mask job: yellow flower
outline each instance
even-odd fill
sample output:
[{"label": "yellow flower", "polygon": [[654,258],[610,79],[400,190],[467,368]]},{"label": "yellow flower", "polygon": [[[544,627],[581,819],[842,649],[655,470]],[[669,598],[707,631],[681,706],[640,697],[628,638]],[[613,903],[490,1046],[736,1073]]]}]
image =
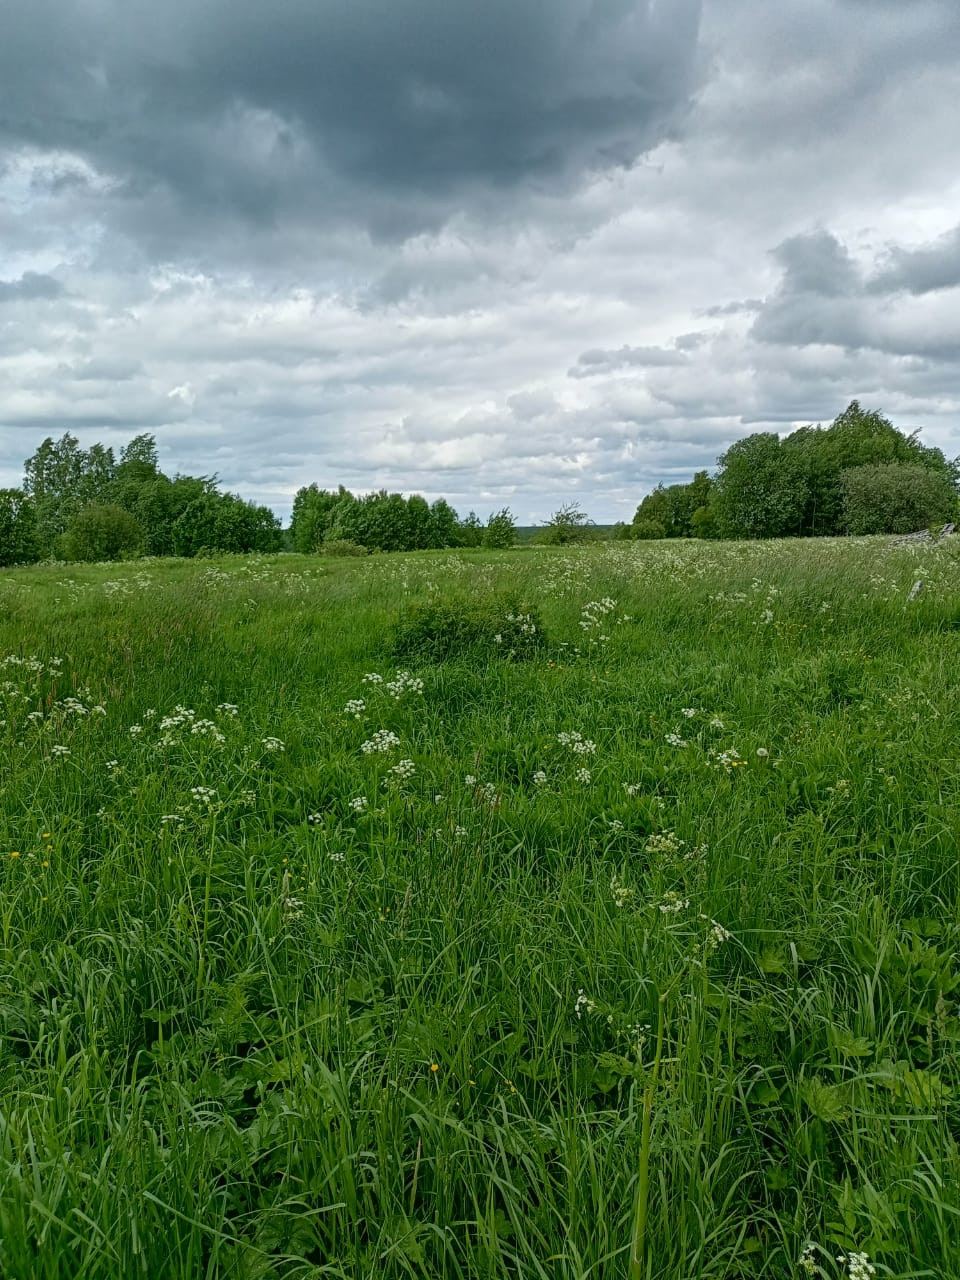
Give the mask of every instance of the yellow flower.
[{"label": "yellow flower", "polygon": [[439,1064],[435,1063],[432,1063],[430,1068],[431,1072],[435,1073],[439,1071]]},{"label": "yellow flower", "polygon": [[9,856],[13,859],[17,859],[21,856],[19,851],[12,851]]}]

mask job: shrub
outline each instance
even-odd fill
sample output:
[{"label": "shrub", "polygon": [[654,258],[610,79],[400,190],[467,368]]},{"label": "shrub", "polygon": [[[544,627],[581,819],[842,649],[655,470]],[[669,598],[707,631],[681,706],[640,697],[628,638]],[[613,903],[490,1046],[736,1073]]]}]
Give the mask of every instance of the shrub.
[{"label": "shrub", "polygon": [[633,537],[638,540],[658,540],[666,537],[666,531],[664,525],[658,520],[644,517],[634,522],[632,526]]},{"label": "shrub", "polygon": [[361,557],[369,554],[368,548],[351,540],[342,537],[321,543],[318,549],[321,554],[328,556],[351,557]]},{"label": "shrub", "polygon": [[62,536],[62,551],[66,559],[77,561],[107,561],[137,554],[143,542],[144,530],[132,514],[119,506],[92,504],[83,508],[74,518]]}]

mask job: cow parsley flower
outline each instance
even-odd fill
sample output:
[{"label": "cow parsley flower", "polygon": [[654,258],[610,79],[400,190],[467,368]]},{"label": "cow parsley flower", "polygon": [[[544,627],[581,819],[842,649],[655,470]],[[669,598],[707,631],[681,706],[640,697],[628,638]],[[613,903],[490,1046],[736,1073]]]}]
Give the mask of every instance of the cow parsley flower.
[{"label": "cow parsley flower", "polygon": [[387,729],[380,729],[374,733],[372,737],[361,744],[361,751],[365,754],[386,754],[399,745],[400,740],[397,734]]}]

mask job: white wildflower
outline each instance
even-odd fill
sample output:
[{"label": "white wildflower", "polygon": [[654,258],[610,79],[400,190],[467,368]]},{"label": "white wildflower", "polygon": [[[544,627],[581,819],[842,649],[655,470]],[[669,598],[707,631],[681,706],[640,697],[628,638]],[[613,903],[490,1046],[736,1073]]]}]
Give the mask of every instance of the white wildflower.
[{"label": "white wildflower", "polygon": [[380,729],[374,733],[372,737],[361,744],[361,751],[365,754],[386,754],[399,745],[400,740],[397,734],[387,729]]},{"label": "white wildflower", "polygon": [[680,913],[689,907],[689,899],[683,898],[681,894],[673,890],[669,890],[664,895],[660,903],[657,904],[658,909],[663,915]]},{"label": "white wildflower", "polygon": [[584,990],[580,988],[575,1002],[574,1011],[578,1019],[582,1019],[584,1013],[591,1014],[595,1012],[597,1007],[594,1001],[585,994]]},{"label": "white wildflower", "polygon": [[837,1260],[840,1264],[846,1266],[849,1280],[868,1280],[876,1274],[876,1269],[871,1263],[868,1255],[864,1251],[847,1255],[838,1255]]},{"label": "white wildflower", "polygon": [[261,739],[261,743],[267,752],[282,753],[285,749],[285,743],[277,738],[268,736]]}]

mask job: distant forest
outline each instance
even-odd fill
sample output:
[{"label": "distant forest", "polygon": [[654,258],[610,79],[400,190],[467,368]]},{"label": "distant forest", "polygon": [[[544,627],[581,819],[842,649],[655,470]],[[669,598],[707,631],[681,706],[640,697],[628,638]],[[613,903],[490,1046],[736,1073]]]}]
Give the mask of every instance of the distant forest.
[{"label": "distant forest", "polygon": [[[0,490],[0,566],[48,560],[98,561],[149,556],[266,552],[287,548],[306,553],[349,554],[455,547],[507,548],[517,542],[518,528],[508,507],[482,520],[472,511],[463,520],[446,500],[381,491],[358,496],[343,488],[302,487],[295,496],[290,527],[286,532],[270,509],[220,491],[215,476],[165,475],[160,469],[153,435],[138,435],[116,455],[98,443],[85,450],[69,432],[57,441],[47,438],[26,462],[21,488]],[[864,410],[855,400],[828,427],[806,426],[781,439],[776,433],[755,433],[735,443],[720,457],[715,475],[700,470],[689,483],[657,487],[640,502],[632,522],[599,531],[576,501],[562,507],[535,532],[534,541],[564,545],[603,536],[622,539],[803,537],[909,532],[956,518],[960,491],[960,464],[895,427],[880,412]]]}]

